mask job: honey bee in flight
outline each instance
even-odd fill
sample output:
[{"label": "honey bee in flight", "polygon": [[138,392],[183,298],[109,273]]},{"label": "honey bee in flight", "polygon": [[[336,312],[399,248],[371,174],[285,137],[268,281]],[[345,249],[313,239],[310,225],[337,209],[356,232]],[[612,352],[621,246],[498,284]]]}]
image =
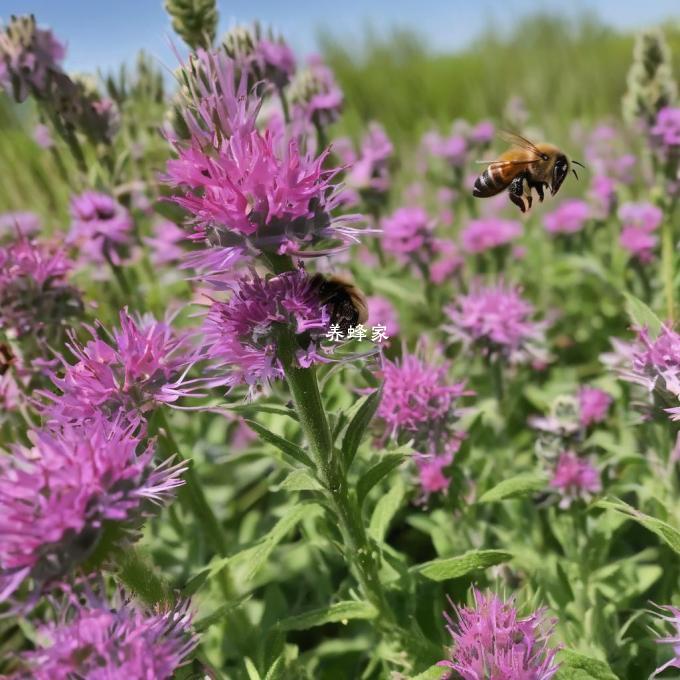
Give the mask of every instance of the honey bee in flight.
[{"label": "honey bee in flight", "polygon": [[541,202],[544,198],[544,189],[548,188],[553,196],[557,193],[570,170],[578,180],[575,170],[571,167],[571,163],[584,167],[579,161],[572,161],[557,147],[548,143],[540,143],[536,144],[517,134],[502,131],[500,136],[514,146],[494,161],[481,161],[489,165],[474,182],[473,197],[484,198],[494,196],[507,188],[511,200],[523,213],[532,208],[532,189],[535,189]]}]

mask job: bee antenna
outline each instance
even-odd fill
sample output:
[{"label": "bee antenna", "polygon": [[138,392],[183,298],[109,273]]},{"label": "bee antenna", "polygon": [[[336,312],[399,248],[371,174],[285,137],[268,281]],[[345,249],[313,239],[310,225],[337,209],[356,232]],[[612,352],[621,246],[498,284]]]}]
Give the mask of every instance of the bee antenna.
[{"label": "bee antenna", "polygon": [[572,172],[578,181],[579,178],[575,170],[575,169],[572,168]]},{"label": "bee antenna", "polygon": [[586,166],[581,163],[581,162],[574,160],[572,160],[572,163],[577,165],[585,169],[586,169]]}]

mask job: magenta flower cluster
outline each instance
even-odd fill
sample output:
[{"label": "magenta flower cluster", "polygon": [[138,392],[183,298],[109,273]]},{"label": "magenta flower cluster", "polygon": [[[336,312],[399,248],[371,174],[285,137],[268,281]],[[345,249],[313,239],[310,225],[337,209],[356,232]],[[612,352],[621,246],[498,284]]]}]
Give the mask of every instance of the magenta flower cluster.
[{"label": "magenta flower cluster", "polygon": [[61,73],[61,65],[66,53],[65,47],[54,36],[50,30],[38,28],[33,17],[13,17],[7,27],[0,31],[0,88],[11,94],[19,102],[23,102],[30,93],[40,97],[46,94],[50,80],[55,73]]},{"label": "magenta flower cluster", "polygon": [[633,257],[644,263],[650,262],[653,258],[653,251],[659,240],[654,234],[660,225],[663,218],[663,212],[656,206],[649,203],[641,203],[623,203],[619,209],[618,216],[621,221],[620,245]]},{"label": "magenta flower cluster", "polygon": [[89,556],[101,537],[106,520],[122,523],[131,527],[149,511],[151,505],[162,503],[181,482],[180,475],[185,468],[184,464],[172,465],[168,462],[154,468],[151,463],[154,452],[152,445],[143,446],[138,422],[126,423],[121,416],[109,421],[99,414],[73,425],[63,423],[51,429],[31,433],[32,448],[14,445],[11,456],[0,456],[0,531],[4,539],[0,543],[0,601],[5,601],[29,578],[33,581],[35,597],[45,588],[55,584]]},{"label": "magenta flower cluster", "polygon": [[380,124],[373,122],[369,126],[361,144],[360,154],[356,154],[349,141],[337,140],[333,146],[337,154],[342,149],[341,158],[349,167],[345,180],[348,190],[364,193],[371,192],[380,195],[388,191],[390,186],[389,163],[394,151],[393,145]]},{"label": "magenta flower cluster", "polygon": [[480,253],[509,244],[523,234],[520,222],[490,217],[485,219],[471,220],[461,232],[460,237],[463,250],[469,253]]},{"label": "magenta flower cluster", "polygon": [[22,654],[22,668],[36,680],[66,680],[72,678],[86,678],[90,680],[146,679],[168,680],[198,644],[198,637],[191,632],[192,613],[186,603],[162,607],[154,611],[149,611],[133,601],[119,590],[111,600],[89,588],[80,599],[70,592],[60,604],[56,621],[39,627],[39,644],[36,650]]},{"label": "magenta flower cluster", "polygon": [[133,221],[128,211],[113,198],[106,194],[94,191],[87,191],[73,198],[71,204],[72,223],[67,242],[77,246],[83,264],[99,265],[110,261],[118,265],[123,261],[126,251],[132,242]]},{"label": "magenta flower cluster", "polygon": [[29,238],[36,236],[41,230],[41,220],[35,213],[27,211],[18,211],[16,212],[9,212],[0,214],[0,241],[7,239],[15,239],[20,235]]},{"label": "magenta flower cluster", "polygon": [[544,220],[545,227],[548,232],[555,235],[560,234],[573,234],[581,231],[591,216],[591,210],[589,205],[584,201],[576,199],[564,200],[557,209],[545,215]]},{"label": "magenta flower cluster", "polygon": [[492,593],[485,594],[473,588],[473,603],[472,607],[454,606],[454,617],[446,612],[447,629],[452,639],[449,660],[441,661],[439,665],[450,669],[463,680],[549,680],[558,672],[559,664],[556,660],[557,648],[551,647],[549,640],[556,622],[545,619],[545,611],[540,609],[524,619],[520,616],[513,599],[505,600]]},{"label": "magenta flower cluster", "polygon": [[636,339],[630,347],[622,347],[624,353],[622,357],[625,363],[618,368],[622,379],[644,386],[648,392],[656,395],[665,412],[669,414],[671,420],[676,421],[680,420],[680,335],[670,328],[664,325],[654,339],[649,330],[644,328],[638,330]]},{"label": "magenta flower cluster", "polygon": [[606,418],[613,399],[610,394],[598,388],[588,386],[584,386],[579,390],[578,394],[580,417],[580,422],[583,427],[587,427],[602,422]]},{"label": "magenta flower cluster", "polygon": [[415,257],[432,246],[434,238],[434,224],[424,209],[419,206],[399,208],[392,214],[383,218],[381,222],[382,233],[381,237],[384,250],[393,254],[403,261],[408,261],[411,254]]},{"label": "magenta flower cluster", "polygon": [[[194,237],[231,254],[236,251],[240,254],[263,252],[294,253],[316,245],[321,240],[348,242],[355,240],[357,216],[332,217],[331,213],[339,205],[339,194],[332,180],[340,168],[326,168],[327,150],[316,156],[303,151],[297,138],[288,139],[283,128],[271,125],[260,130],[254,122],[262,101],[256,94],[246,92],[244,78],[236,85],[233,62],[222,51],[207,53],[199,51],[196,61],[205,77],[195,77],[190,82],[183,113],[190,132],[188,142],[168,133],[178,157],[168,162],[164,181],[180,191],[170,199],[189,212],[195,231]],[[208,253],[209,263],[214,264],[214,254]],[[221,255],[230,266],[234,259]]]},{"label": "magenta flower cluster", "polygon": [[673,629],[671,633],[656,639],[658,644],[671,646],[673,651],[671,659],[657,668],[650,677],[650,680],[657,677],[669,668],[675,668],[680,669],[680,608],[669,605],[660,607],[662,613],[657,617],[662,624],[670,624]]},{"label": "magenta flower cluster", "polygon": [[215,301],[210,308],[204,323],[205,355],[222,376],[223,383],[230,387],[240,384],[249,384],[253,397],[259,385],[283,378],[283,367],[277,354],[281,329],[291,328],[303,344],[298,348],[296,358],[299,365],[304,367],[325,360],[320,345],[326,333],[330,319],[328,308],[321,302],[317,288],[310,277],[301,269],[269,278],[262,278],[253,271],[230,284],[232,296],[226,301]]},{"label": "magenta flower cluster", "polygon": [[225,38],[223,45],[227,53],[234,61],[240,72],[249,75],[253,85],[258,82],[264,80],[270,82],[278,88],[283,88],[289,83],[296,70],[296,59],[292,50],[283,39],[275,37],[271,31],[264,33],[260,25],[256,22],[252,27],[242,26],[237,26],[231,29]]},{"label": "magenta flower cluster", "polygon": [[96,328],[87,327],[92,338],[84,344],[79,343],[73,333],[70,337],[69,348],[75,360],[72,364],[62,357],[63,370],[60,375],[52,371],[51,378],[59,393],[43,392],[47,400],[45,407],[46,416],[52,419],[72,421],[90,417],[100,412],[114,418],[118,412],[140,414],[161,403],[171,403],[188,393],[184,378],[184,369],[190,365],[193,352],[188,336],[177,333],[165,322],[158,321],[149,315],[135,318],[125,309],[120,312],[120,329],[115,329],[108,340],[101,339]]},{"label": "magenta flower cluster", "polygon": [[500,282],[496,286],[484,287],[478,284],[472,287],[469,293],[459,296],[454,303],[445,309],[449,322],[446,328],[452,341],[461,343],[466,347],[475,348],[484,355],[501,355],[512,363],[524,363],[528,361],[546,362],[548,357],[545,348],[545,322],[533,321],[534,307],[522,297],[517,289]]},{"label": "magenta flower cluster", "polygon": [[593,494],[599,493],[602,489],[600,474],[590,461],[570,451],[565,451],[559,456],[549,485],[557,490],[561,496],[559,506],[566,509],[576,500],[589,500]]},{"label": "magenta flower cluster", "polygon": [[335,79],[334,74],[319,55],[313,55],[308,58],[306,68],[299,71],[291,84],[290,94],[293,105],[293,116],[302,123],[309,124],[318,129],[326,128],[338,119],[342,110],[343,100],[343,94]]},{"label": "magenta flower cluster", "polygon": [[680,148],[680,108],[674,107],[664,107],[658,113],[655,123],[650,130],[650,135],[654,144],[657,145],[664,156],[668,156],[672,154],[676,154]]},{"label": "magenta flower cluster", "polygon": [[50,331],[63,324],[65,320],[78,314],[81,308],[80,293],[67,281],[73,265],[63,249],[54,244],[30,240],[23,232],[19,232],[16,240],[0,246],[0,329],[19,337],[33,334],[49,340]]},{"label": "magenta flower cluster", "polygon": [[381,373],[384,381],[383,394],[377,415],[385,423],[388,435],[396,439],[413,440],[421,486],[425,496],[447,490],[450,481],[443,472],[444,468],[451,464],[465,434],[456,426],[461,414],[460,399],[473,393],[465,389],[465,382],[453,382],[448,376],[449,364],[432,364],[417,354],[405,354],[396,361],[384,360]]}]

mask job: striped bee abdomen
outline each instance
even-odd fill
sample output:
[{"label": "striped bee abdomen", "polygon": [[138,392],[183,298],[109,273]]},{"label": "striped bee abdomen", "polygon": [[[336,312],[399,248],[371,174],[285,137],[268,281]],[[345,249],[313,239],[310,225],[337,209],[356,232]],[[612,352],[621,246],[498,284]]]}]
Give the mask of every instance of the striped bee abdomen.
[{"label": "striped bee abdomen", "polygon": [[477,178],[474,183],[473,192],[473,197],[488,197],[496,195],[505,189],[508,185],[508,179],[504,177],[502,172],[497,167],[489,166]]}]

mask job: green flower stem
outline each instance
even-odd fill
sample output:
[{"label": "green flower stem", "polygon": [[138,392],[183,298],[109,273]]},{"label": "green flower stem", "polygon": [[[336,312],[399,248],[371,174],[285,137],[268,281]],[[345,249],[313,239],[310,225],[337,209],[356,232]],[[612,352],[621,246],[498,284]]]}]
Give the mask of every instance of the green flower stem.
[{"label": "green flower stem", "polygon": [[675,202],[674,200],[662,224],[661,232],[662,277],[666,307],[666,315],[668,323],[673,324],[675,317],[674,288],[674,249],[673,224],[675,209]]},{"label": "green flower stem", "polygon": [[499,404],[503,402],[504,396],[503,366],[500,355],[489,358],[489,368],[491,379],[493,385],[496,398]]},{"label": "green flower stem", "polygon": [[289,124],[291,121],[288,100],[285,91],[283,87],[277,87],[277,90],[281,105],[284,116],[284,120],[286,124]]},{"label": "green flower stem", "polygon": [[105,258],[115,278],[119,288],[125,300],[129,302],[131,300],[137,298],[133,294],[132,290],[126,277],[125,273],[121,267],[113,261],[109,248],[105,245],[103,252]]},{"label": "green flower stem", "polygon": [[379,578],[378,567],[356,502],[349,492],[341,461],[334,449],[330,430],[319,391],[315,367],[303,368],[298,366],[295,357],[295,338],[287,328],[280,328],[278,340],[278,354],[283,366],[300,424],[308,442],[310,456],[315,465],[318,478],[327,494],[330,505],[338,520],[348,558],[353,565],[356,576],[364,595],[378,610],[380,625],[386,628],[394,628],[396,624],[394,615],[388,603]]}]

